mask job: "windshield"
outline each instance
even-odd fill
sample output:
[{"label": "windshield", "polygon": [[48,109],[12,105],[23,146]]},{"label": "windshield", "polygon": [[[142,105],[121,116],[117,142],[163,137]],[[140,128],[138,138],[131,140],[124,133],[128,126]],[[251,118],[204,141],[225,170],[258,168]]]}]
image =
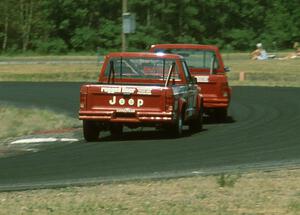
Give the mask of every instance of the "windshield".
[{"label": "windshield", "polygon": [[178,69],[175,60],[171,59],[149,58],[133,58],[123,57],[121,58],[111,58],[106,68],[105,73],[105,77],[107,77],[109,81],[115,82],[116,79],[120,80],[125,79],[129,79],[133,81],[137,79],[145,79],[150,80],[165,81],[170,71],[172,76],[171,78],[176,80],[180,80],[180,77],[178,73]]},{"label": "windshield", "polygon": [[189,67],[191,68],[210,69],[213,61],[213,64],[214,62],[213,69],[217,69],[219,66],[218,61],[215,56],[215,53],[212,51],[206,50],[186,49],[156,49],[155,52],[178,54],[184,57]]}]

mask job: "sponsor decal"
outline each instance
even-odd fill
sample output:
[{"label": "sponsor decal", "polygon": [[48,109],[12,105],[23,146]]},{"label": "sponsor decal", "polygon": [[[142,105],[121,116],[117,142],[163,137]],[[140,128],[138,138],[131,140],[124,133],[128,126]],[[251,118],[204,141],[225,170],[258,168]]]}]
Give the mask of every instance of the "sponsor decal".
[{"label": "sponsor decal", "polygon": [[144,100],[142,99],[132,99],[134,98],[127,99],[123,98],[117,99],[116,96],[113,96],[112,99],[109,100],[109,104],[111,105],[115,105],[118,104],[122,106],[125,106],[123,105],[128,104],[130,106],[135,106],[139,107],[143,106],[144,102]]},{"label": "sponsor decal", "polygon": [[137,94],[144,95],[151,95],[152,93],[152,89],[150,88],[138,88],[138,90]]},{"label": "sponsor decal", "polygon": [[134,109],[128,108],[119,108],[121,109],[117,109],[116,112],[121,113],[133,113],[136,111]]},{"label": "sponsor decal", "polygon": [[197,80],[197,82],[209,82],[209,76],[195,76]]},{"label": "sponsor decal", "polygon": [[103,92],[111,94],[116,93],[120,93],[122,89],[123,88],[117,87],[102,87],[101,90],[101,92]]},{"label": "sponsor decal", "polygon": [[110,94],[118,93],[131,94],[135,93],[135,92],[140,95],[151,95],[152,93],[152,88],[133,87],[132,87],[101,87],[101,92],[107,93]]},{"label": "sponsor decal", "polygon": [[136,90],[136,88],[122,88],[121,92],[122,90],[122,93],[128,94],[131,94],[135,92]]}]

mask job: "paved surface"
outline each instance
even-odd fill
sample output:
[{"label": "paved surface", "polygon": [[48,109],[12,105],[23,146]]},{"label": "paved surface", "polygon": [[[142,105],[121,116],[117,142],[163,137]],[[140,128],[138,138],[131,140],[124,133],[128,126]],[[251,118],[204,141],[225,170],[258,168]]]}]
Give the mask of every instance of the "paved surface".
[{"label": "paved surface", "polygon": [[[267,168],[285,165],[293,165],[299,168],[300,160],[300,88],[237,87],[233,87],[233,101],[229,113],[232,118],[226,123],[219,124],[210,122],[204,125],[204,131],[193,134],[186,132],[184,137],[177,139],[171,139],[154,130],[138,131],[129,131],[125,133],[122,139],[113,139],[109,136],[104,136],[101,142],[93,143],[84,143],[79,130],[77,135],[82,139],[75,143],[64,145],[59,145],[43,151],[0,159],[0,190],[27,189],[42,187],[61,186],[73,184],[95,183],[101,181],[108,181],[147,178],[171,177],[225,171],[237,171],[254,168]],[[30,106],[45,107],[59,111],[63,111],[75,117],[78,109],[79,83],[0,83],[0,101],[22,106]]]}]

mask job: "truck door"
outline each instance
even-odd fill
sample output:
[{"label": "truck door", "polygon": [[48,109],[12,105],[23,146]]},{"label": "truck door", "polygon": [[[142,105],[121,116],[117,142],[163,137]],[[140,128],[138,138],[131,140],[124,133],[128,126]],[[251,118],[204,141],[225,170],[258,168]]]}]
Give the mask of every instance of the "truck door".
[{"label": "truck door", "polygon": [[193,78],[190,74],[188,67],[185,61],[182,61],[182,65],[185,77],[187,81],[187,86],[188,90],[187,97],[187,101],[186,114],[187,118],[189,118],[193,116],[197,110],[197,93],[198,95],[197,85],[193,82]]}]

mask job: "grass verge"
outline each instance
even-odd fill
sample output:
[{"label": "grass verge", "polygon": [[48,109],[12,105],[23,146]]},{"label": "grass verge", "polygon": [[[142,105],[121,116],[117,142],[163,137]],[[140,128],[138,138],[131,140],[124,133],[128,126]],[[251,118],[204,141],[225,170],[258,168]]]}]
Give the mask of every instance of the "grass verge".
[{"label": "grass verge", "polygon": [[[7,61],[7,62],[14,61],[24,62],[33,61],[40,62],[37,64],[0,64],[0,81],[68,81],[93,82],[97,80],[101,65],[97,61],[97,56],[45,56],[41,57],[37,56],[32,57],[24,57],[0,58],[0,60]],[[300,59],[284,60],[275,59],[264,61],[258,61],[250,60],[249,54],[245,53],[224,53],[223,58],[226,66],[230,67],[231,71],[228,75],[231,85],[274,86],[281,86],[300,87]],[[70,64],[70,61],[93,61],[96,63],[86,64]],[[245,72],[245,80],[241,82],[239,76],[241,72]],[[47,64],[48,61],[60,61],[60,64]],[[279,57],[285,56],[288,54],[283,52],[276,55]]]},{"label": "grass verge", "polygon": [[3,61],[7,62],[16,61],[25,61],[23,62],[32,61],[62,61],[69,60],[76,61],[74,60],[80,61],[80,60],[84,61],[89,60],[97,62],[97,58],[103,57],[101,56],[92,55],[88,53],[86,55],[73,53],[74,54],[66,55],[37,55],[39,54],[33,55],[14,55],[10,56],[6,55],[0,55],[0,62]]},{"label": "grass verge", "polygon": [[0,65],[0,81],[33,81],[31,82],[40,81],[73,81],[71,82],[78,81],[87,81],[94,82],[97,80],[100,69],[100,65],[94,64],[44,64],[22,65]]},{"label": "grass verge", "polygon": [[[230,66],[232,71],[228,75],[231,85],[236,85],[259,86],[270,86],[293,87],[300,87],[300,72],[299,74],[300,66],[300,59],[284,60],[273,59],[264,61],[255,61],[249,59],[248,54],[242,53],[236,53],[234,54],[227,54],[223,55],[225,63],[225,65]],[[242,71],[245,75],[245,80],[241,81],[239,76]],[[287,54],[282,52],[280,56],[284,56]]]},{"label": "grass verge", "polygon": [[155,181],[140,181],[121,183],[104,184],[87,187],[71,187],[60,189],[51,189],[15,192],[0,193],[0,214],[115,214],[186,214],[220,214],[224,215],[241,214],[300,214],[300,191],[299,187],[300,175],[300,170],[282,170],[282,171],[246,173],[242,175],[225,176],[224,180],[231,180],[235,178],[233,183],[223,186],[219,182],[223,175],[209,176],[198,176],[187,178],[174,179]]},{"label": "grass verge", "polygon": [[72,118],[62,114],[58,114],[52,111],[48,110],[43,110],[35,108],[19,108],[12,106],[0,106],[0,117],[1,121],[0,126],[0,139],[30,134],[36,131],[47,130],[59,129],[66,128],[75,127],[80,125],[78,119]]}]

